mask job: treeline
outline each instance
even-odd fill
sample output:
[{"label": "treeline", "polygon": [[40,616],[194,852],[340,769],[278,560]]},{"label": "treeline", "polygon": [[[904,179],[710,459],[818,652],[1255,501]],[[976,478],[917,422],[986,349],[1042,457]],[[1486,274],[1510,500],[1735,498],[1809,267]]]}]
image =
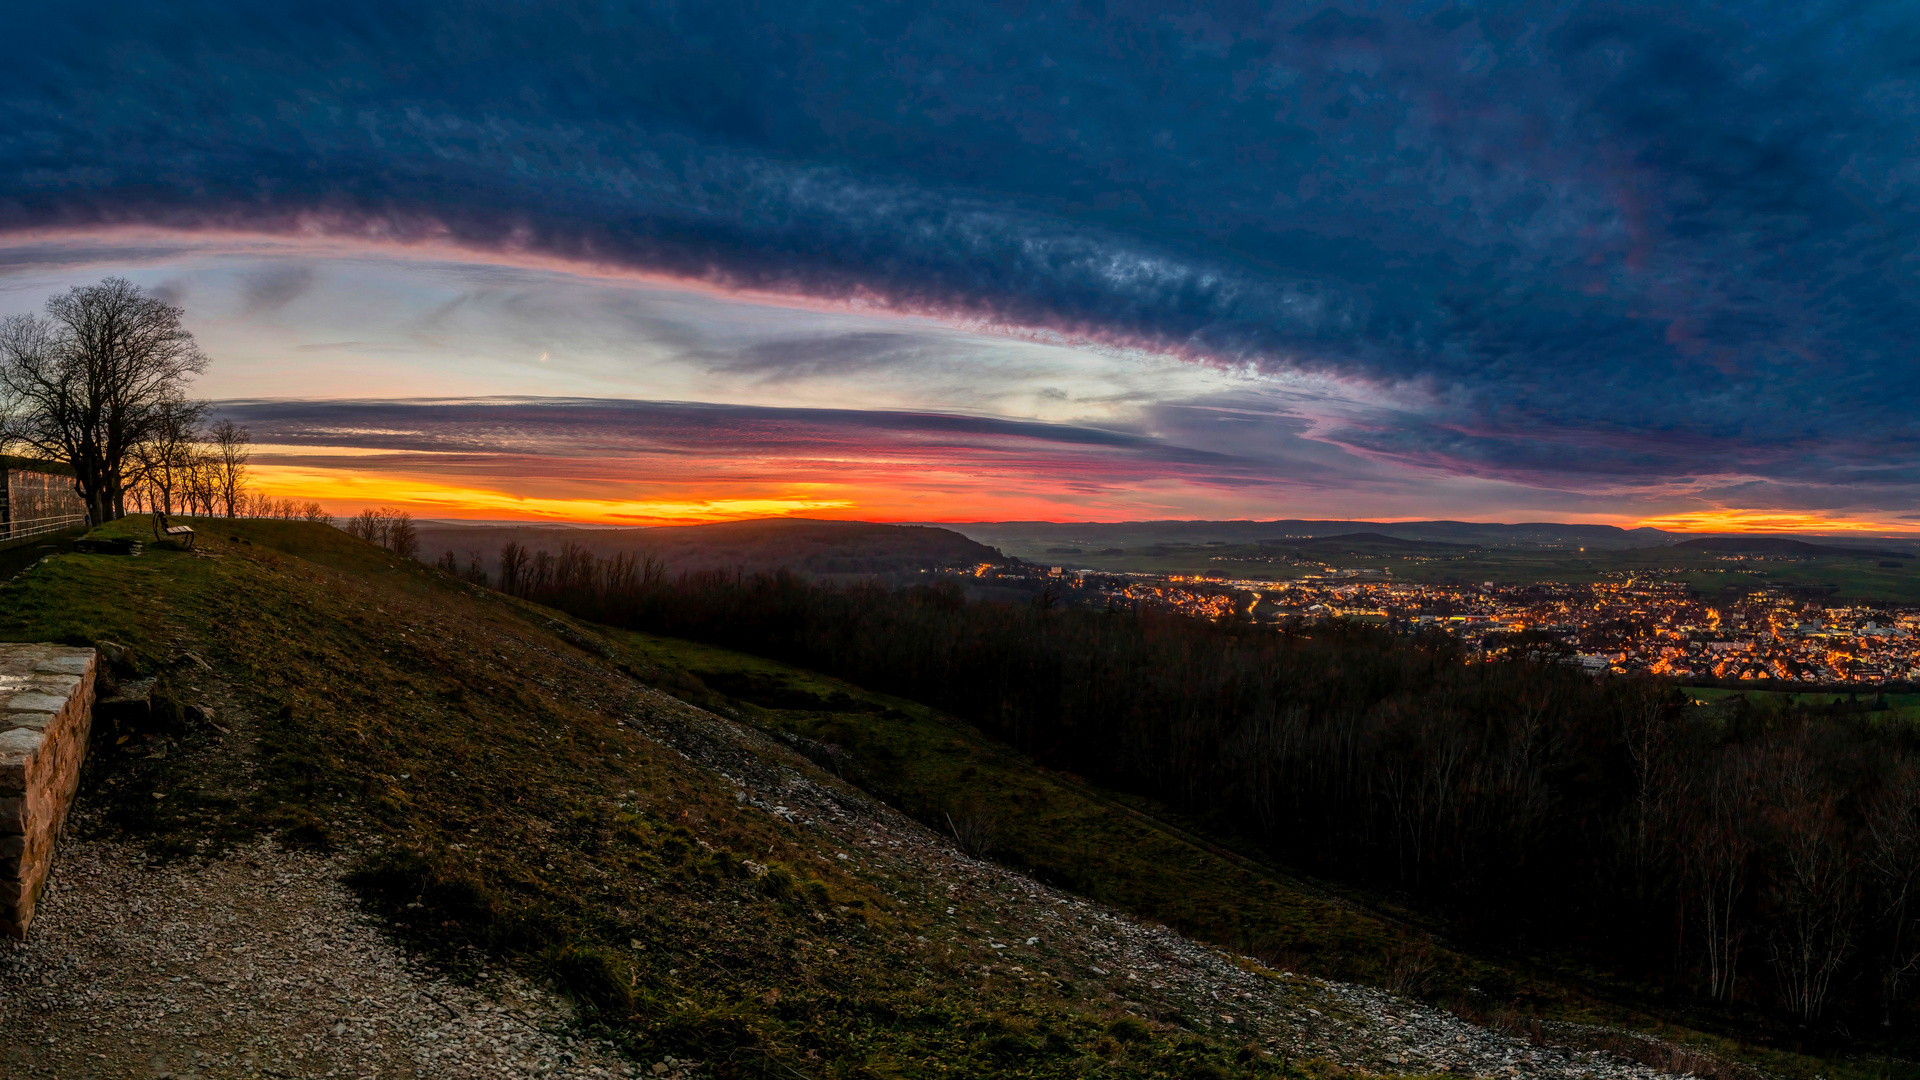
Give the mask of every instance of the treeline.
[{"label": "treeline", "polygon": [[[414,558],[419,550],[418,531],[410,513],[402,509],[391,507],[365,508],[359,514],[347,519],[341,527],[347,533],[374,544],[388,548],[403,558]],[[443,561],[440,565],[445,569],[452,569]]]},{"label": "treeline", "polygon": [[1920,971],[1920,742],[1909,727],[1839,710],[1691,709],[1670,686],[1650,679],[1592,679],[1561,663],[1469,661],[1449,639],[1408,640],[1342,624],[1292,632],[1134,611],[1064,611],[1040,605],[969,603],[948,583],[903,590],[818,586],[787,575],[668,575],[657,561],[596,558],[573,544],[559,553],[503,551],[504,589],[603,623],[686,637],[793,662],[947,710],[1001,736],[1048,765],[1178,805],[1328,876],[1402,893],[1478,938],[1514,946],[1572,948],[1636,977],[1655,979],[1715,1003],[1762,1010],[1829,1031],[1911,1021],[1913,981]]},{"label": "treeline", "polygon": [[207,403],[180,400],[162,403],[155,408],[143,439],[132,444],[120,483],[121,510],[163,510],[169,514],[237,518],[267,518],[328,523],[332,520],[319,502],[271,496],[250,486],[251,432],[227,419],[207,425]]}]

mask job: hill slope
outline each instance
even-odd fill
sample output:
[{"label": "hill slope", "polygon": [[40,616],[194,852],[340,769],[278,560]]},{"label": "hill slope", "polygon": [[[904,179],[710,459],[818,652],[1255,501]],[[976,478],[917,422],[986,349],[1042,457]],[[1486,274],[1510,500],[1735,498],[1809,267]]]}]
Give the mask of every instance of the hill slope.
[{"label": "hill slope", "polygon": [[1018,557],[1042,561],[1049,548],[1076,545],[1096,550],[1110,547],[1131,548],[1171,544],[1253,544],[1267,541],[1327,538],[1360,533],[1387,533],[1396,538],[1495,547],[1564,547],[1627,548],[1657,543],[1677,535],[1652,528],[1622,529],[1615,526],[1555,523],[1495,523],[1444,521],[1390,522],[1283,519],[1267,521],[1147,521],[1100,523],[1006,522],[953,523],[942,526]]},{"label": "hill slope", "polygon": [[[121,1074],[165,1054],[171,1071],[467,1075],[481,1052],[528,1071],[580,1076],[641,1065],[697,1076],[1116,1076],[1326,1075],[1344,1065],[1378,1072],[1650,1076],[1649,1069],[1564,1048],[1570,1033],[1515,1040],[1385,993],[1281,972],[1269,964],[1378,963],[1409,988],[1453,961],[1364,914],[1311,897],[1064,779],[1049,778],[969,730],[921,709],[741,659],[705,658],[710,685],[688,671],[684,644],[596,632],[314,525],[276,522],[208,523],[195,554],[155,544],[142,557],[60,554],[0,588],[0,640],[118,641],[131,647],[130,671],[160,679],[151,720],[99,734],[72,832],[28,946],[0,960],[0,1039],[26,1074]],[[969,790],[993,794],[1015,862],[1216,936],[1232,917],[1273,934],[1268,964],[1235,957],[976,857],[834,773],[860,775],[897,803],[967,815]],[[933,739],[954,764],[944,781],[909,766],[915,746]],[[1284,956],[1286,941],[1334,944],[1349,957]],[[1218,911],[1182,895],[1210,881]]]},{"label": "hill slope", "polygon": [[1893,551],[1821,544],[1788,538],[1765,536],[1728,536],[1724,537],[1704,537],[1686,540],[1670,546],[1674,548],[1726,552],[1791,555],[1833,555],[1875,558],[1913,558],[1912,552]]}]

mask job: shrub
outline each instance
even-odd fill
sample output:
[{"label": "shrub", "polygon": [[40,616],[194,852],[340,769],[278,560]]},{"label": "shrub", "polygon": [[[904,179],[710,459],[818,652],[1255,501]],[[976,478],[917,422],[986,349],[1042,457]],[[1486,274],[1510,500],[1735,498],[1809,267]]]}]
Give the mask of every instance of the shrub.
[{"label": "shrub", "polygon": [[574,998],[600,1012],[622,1017],[631,1011],[634,1003],[633,980],[624,970],[624,965],[608,950],[595,946],[576,943],[548,951],[544,965],[549,975]]},{"label": "shrub", "polygon": [[796,899],[799,894],[793,875],[783,867],[771,867],[760,880],[760,887],[763,893],[776,900],[786,902]]}]

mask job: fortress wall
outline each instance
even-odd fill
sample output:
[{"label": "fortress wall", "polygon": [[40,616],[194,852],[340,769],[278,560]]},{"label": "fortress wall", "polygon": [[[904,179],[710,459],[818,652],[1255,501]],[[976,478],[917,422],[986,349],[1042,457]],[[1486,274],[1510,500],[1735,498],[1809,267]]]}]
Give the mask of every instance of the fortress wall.
[{"label": "fortress wall", "polygon": [[44,645],[0,644],[0,933],[23,938],[53,857],[54,846],[77,788],[88,745],[97,661],[94,649]]}]

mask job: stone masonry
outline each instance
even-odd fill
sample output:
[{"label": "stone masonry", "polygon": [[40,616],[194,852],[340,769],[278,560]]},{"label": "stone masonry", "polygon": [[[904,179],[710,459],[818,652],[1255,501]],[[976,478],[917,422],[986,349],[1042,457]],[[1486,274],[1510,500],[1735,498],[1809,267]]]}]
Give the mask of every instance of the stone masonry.
[{"label": "stone masonry", "polygon": [[32,644],[0,644],[0,933],[23,939],[53,856],[55,843],[77,788],[88,745],[97,661],[94,649]]}]

